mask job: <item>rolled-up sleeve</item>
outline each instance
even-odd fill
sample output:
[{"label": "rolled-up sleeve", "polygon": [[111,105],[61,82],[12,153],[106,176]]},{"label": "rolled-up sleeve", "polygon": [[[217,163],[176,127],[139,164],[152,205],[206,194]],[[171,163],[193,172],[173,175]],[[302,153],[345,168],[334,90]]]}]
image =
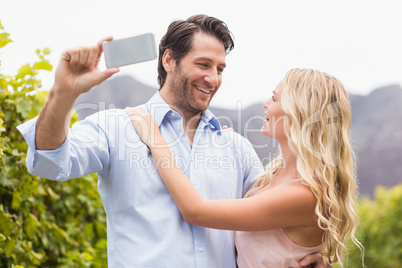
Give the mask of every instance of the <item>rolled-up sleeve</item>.
[{"label": "rolled-up sleeve", "polygon": [[35,143],[36,127],[37,117],[36,117],[17,127],[23,136],[28,145],[26,164],[28,170],[31,174],[47,178],[53,180],[64,181],[72,178],[76,178],[94,172],[102,171],[108,163],[109,157],[106,134],[96,123],[91,120],[85,120],[75,123],[69,131],[66,139],[59,148],[52,150],[37,150]]}]

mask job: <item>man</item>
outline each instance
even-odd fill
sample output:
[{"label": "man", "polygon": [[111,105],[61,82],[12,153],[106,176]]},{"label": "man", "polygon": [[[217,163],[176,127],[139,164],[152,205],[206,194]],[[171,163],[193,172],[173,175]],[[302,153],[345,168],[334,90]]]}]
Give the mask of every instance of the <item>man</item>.
[{"label": "man", "polygon": [[[108,267],[236,267],[233,236],[231,231],[216,230],[188,224],[184,221],[159,176],[147,147],[141,142],[132,125],[129,117],[124,110],[103,111],[78,122],[68,131],[69,114],[77,97],[119,71],[115,68],[100,72],[96,67],[102,52],[102,42],[112,39],[108,38],[93,46],[64,51],[56,71],[55,82],[49,94],[49,98],[38,117],[18,127],[29,145],[27,160],[28,170],[33,174],[61,181],[94,172],[98,173],[99,181],[98,188],[107,215]],[[226,55],[234,46],[230,32],[221,20],[203,15],[196,15],[184,21],[174,21],[169,27],[160,44],[158,75],[160,91],[145,104],[145,108],[151,113],[157,122],[165,139],[181,168],[204,197],[211,199],[241,198],[263,170],[254,150],[247,141],[232,131],[222,131],[218,121],[207,109],[211,100],[221,85]],[[308,257],[322,264],[322,257],[313,255]]]}]

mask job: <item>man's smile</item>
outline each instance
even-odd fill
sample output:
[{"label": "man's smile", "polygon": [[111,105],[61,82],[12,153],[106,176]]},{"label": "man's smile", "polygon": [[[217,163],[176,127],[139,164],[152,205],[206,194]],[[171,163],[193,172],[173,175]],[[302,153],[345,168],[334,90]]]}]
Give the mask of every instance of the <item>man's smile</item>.
[{"label": "man's smile", "polygon": [[197,90],[202,92],[206,94],[210,94],[211,92],[212,91],[198,86],[194,86]]}]

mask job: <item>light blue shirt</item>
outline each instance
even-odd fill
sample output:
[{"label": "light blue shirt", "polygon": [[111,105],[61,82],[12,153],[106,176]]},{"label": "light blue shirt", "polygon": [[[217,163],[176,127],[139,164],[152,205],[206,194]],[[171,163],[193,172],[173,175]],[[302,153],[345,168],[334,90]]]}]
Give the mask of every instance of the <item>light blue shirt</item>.
[{"label": "light blue shirt", "polygon": [[[98,188],[107,217],[107,242],[109,267],[142,267],[207,268],[236,267],[233,231],[217,230],[186,224],[159,175],[149,150],[140,140],[125,110],[116,109],[99,112],[73,125],[68,134],[66,141],[56,150],[35,150],[35,134],[36,118],[18,126],[29,146],[26,162],[29,172],[35,175],[59,181],[63,181],[94,172],[98,173]],[[260,161],[250,143],[241,136],[230,130],[222,130],[216,117],[208,110],[203,113],[191,146],[184,132],[182,118],[177,112],[173,111],[157,93],[145,104],[145,108],[152,114],[179,165],[189,179],[203,197],[209,199],[228,199],[241,198],[263,171]]]}]

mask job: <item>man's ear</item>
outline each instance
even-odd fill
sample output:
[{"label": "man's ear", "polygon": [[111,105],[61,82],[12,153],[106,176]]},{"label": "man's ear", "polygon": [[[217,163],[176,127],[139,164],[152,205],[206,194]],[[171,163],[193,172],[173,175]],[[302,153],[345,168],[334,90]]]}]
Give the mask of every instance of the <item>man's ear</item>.
[{"label": "man's ear", "polygon": [[166,49],[164,52],[162,59],[163,66],[166,72],[169,73],[173,71],[175,66],[176,61],[175,60],[173,56],[173,52],[169,49]]}]

